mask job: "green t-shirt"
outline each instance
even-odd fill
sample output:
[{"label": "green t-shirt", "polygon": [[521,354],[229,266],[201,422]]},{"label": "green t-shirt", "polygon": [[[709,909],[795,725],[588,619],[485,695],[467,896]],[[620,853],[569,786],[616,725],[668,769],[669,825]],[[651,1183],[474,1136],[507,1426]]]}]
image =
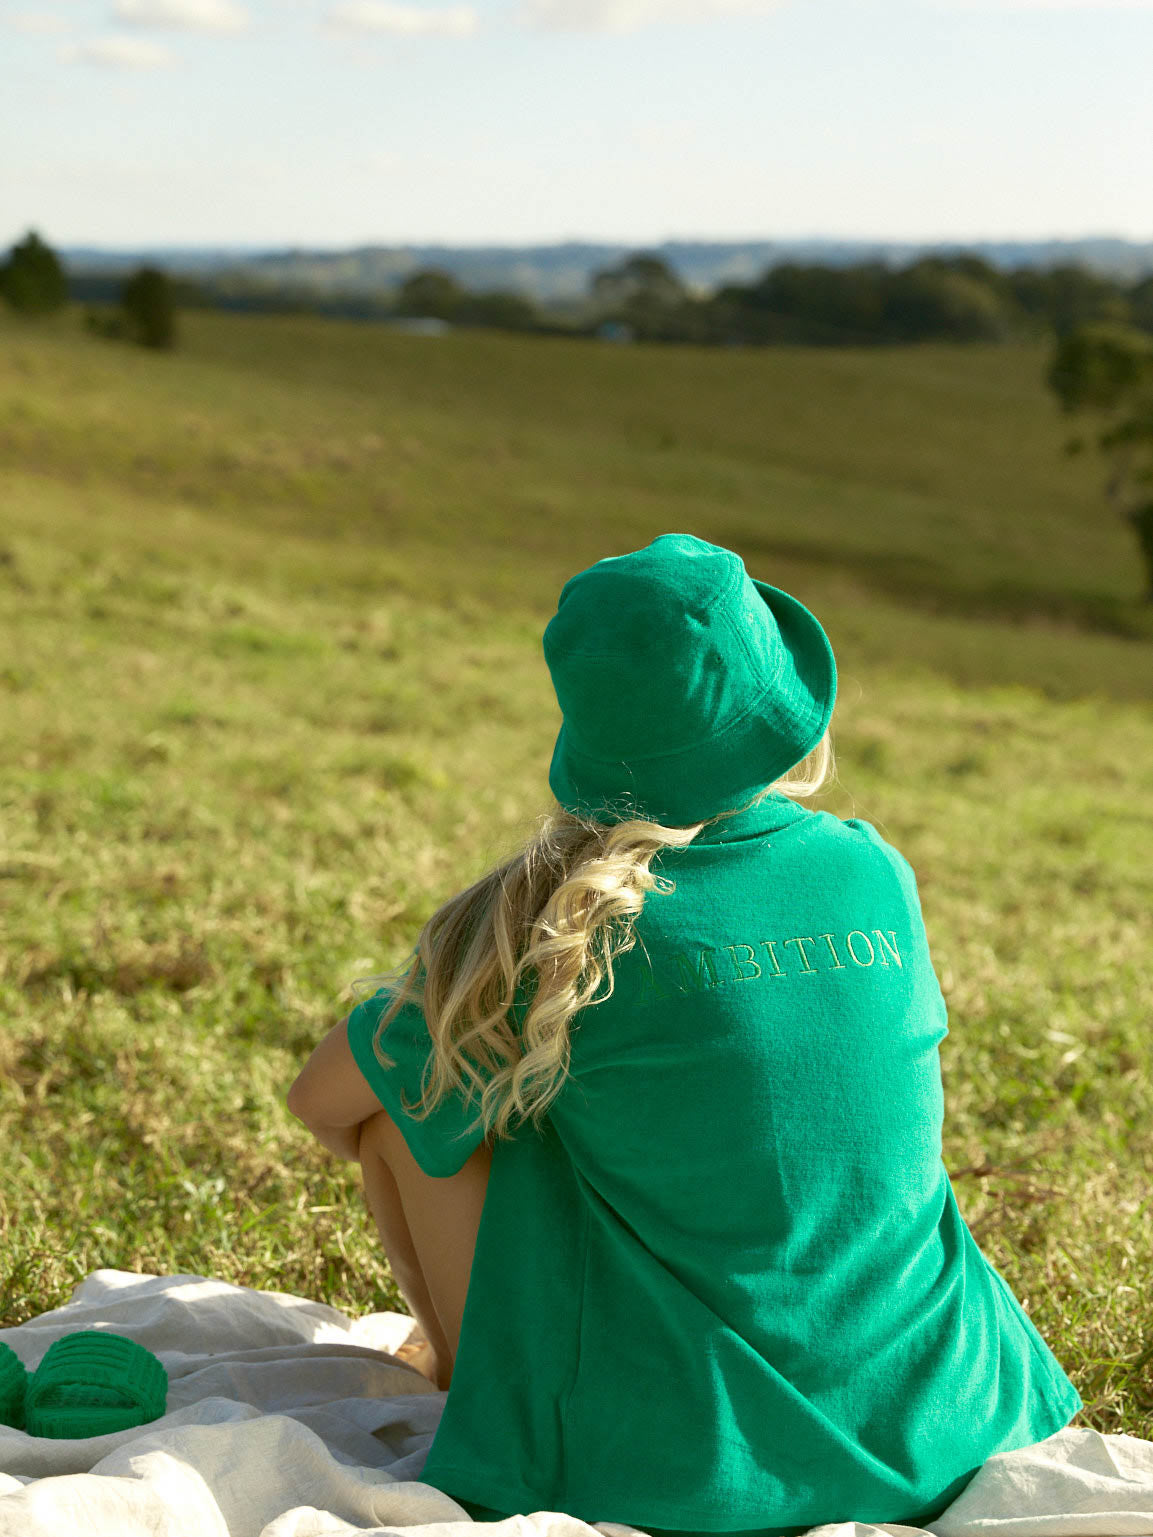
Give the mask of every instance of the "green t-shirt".
[{"label": "green t-shirt", "polygon": [[[943,1512],[990,1455],[1039,1442],[1064,1427],[1083,1404],[1068,1376],[963,1223],[943,1161],[939,1042],[947,1032],[946,1007],[932,966],[912,867],[867,821],[841,819],[773,793],[758,807],[707,831],[685,849],[660,851],[651,868],[677,885],[647,894],[634,949],[615,959],[615,991],[572,1018],[571,1075],[537,1134],[529,1121],[495,1148],[450,1392],[421,1478],[475,1510],[504,1515],[549,1510],[665,1531],[794,1533],[841,1520],[923,1525]],[[383,991],[352,1010],[347,1030],[357,1062],[426,1173],[454,1173],[479,1143],[474,1106],[453,1098],[423,1123],[404,1115],[399,1091],[416,1101],[430,1042],[420,1009],[406,1006],[381,1039],[399,1067],[386,1073],[372,1056],[371,1035],[387,1000]]]}]

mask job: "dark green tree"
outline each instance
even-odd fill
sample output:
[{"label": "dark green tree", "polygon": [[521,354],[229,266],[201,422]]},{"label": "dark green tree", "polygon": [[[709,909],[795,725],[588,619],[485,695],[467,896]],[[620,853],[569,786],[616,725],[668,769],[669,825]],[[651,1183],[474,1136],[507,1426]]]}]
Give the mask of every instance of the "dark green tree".
[{"label": "dark green tree", "polygon": [[538,324],[540,318],[534,304],[524,296],[511,292],[495,290],[487,292],[466,294],[457,305],[454,315],[458,323],[507,330],[531,330]]},{"label": "dark green tree", "polygon": [[131,340],[151,348],[171,348],[176,340],[175,313],[171,282],[166,272],[156,267],[142,265],[123,284],[120,300],[125,334]]},{"label": "dark green tree", "polygon": [[635,253],[618,265],[595,272],[591,280],[591,294],[598,307],[619,310],[639,310],[675,307],[685,300],[687,292],[680,278],[661,257],[644,253]]},{"label": "dark green tree", "polygon": [[[1065,414],[1093,412],[1101,423],[1095,444],[1109,464],[1105,495],[1110,504],[1135,531],[1146,570],[1145,601],[1153,603],[1153,338],[1136,328],[1117,323],[1103,322],[1078,328],[1060,338],[1046,377]],[[1086,447],[1083,438],[1073,437],[1065,444],[1067,453],[1078,453]]]},{"label": "dark green tree", "polygon": [[659,341],[683,340],[695,331],[699,323],[694,304],[679,277],[660,256],[637,252],[618,265],[595,272],[589,282],[592,307],[598,322],[614,321],[627,325],[636,339]]},{"label": "dark green tree", "polygon": [[941,269],[958,272],[985,284],[999,292],[1007,291],[1008,286],[1006,275],[976,253],[964,253],[938,258]]},{"label": "dark green tree", "polygon": [[426,268],[413,274],[400,285],[396,302],[397,313],[408,316],[422,316],[450,320],[454,319],[460,306],[468,297],[467,292],[450,273],[438,268]]},{"label": "dark green tree", "polygon": [[779,340],[805,343],[848,343],[878,339],[887,277],[880,263],[838,268],[820,265],[785,262],[766,269],[761,278],[746,290],[745,304],[752,312],[759,312],[767,324],[766,334]]},{"label": "dark green tree", "polygon": [[30,231],[24,240],[13,245],[0,271],[0,291],[13,309],[24,314],[35,315],[46,314],[60,309],[66,304],[68,297],[67,283],[61,263],[55,253],[34,231]]},{"label": "dark green tree", "polygon": [[1025,312],[1044,316],[1059,338],[1084,325],[1099,322],[1127,322],[1130,318],[1128,301],[1118,282],[1076,265],[1067,265],[1046,269],[1020,268],[1007,275],[1016,300]]},{"label": "dark green tree", "polygon": [[890,277],[885,302],[885,327],[890,336],[898,340],[945,339],[966,340],[1005,340],[1011,329],[1011,319],[996,288],[970,272],[956,269],[941,258],[928,257],[915,262]]},{"label": "dark green tree", "polygon": [[908,342],[937,339],[1000,340],[1012,333],[1016,309],[1010,293],[991,275],[992,269],[978,259],[930,257],[895,272],[878,261],[840,267],[817,264],[781,263],[767,269],[759,280],[747,288],[725,287],[715,297],[714,312],[736,322],[748,339],[805,344],[846,344]]},{"label": "dark green tree", "polygon": [[1153,274],[1138,283],[1131,289],[1128,297],[1133,323],[1145,331],[1153,334]]}]

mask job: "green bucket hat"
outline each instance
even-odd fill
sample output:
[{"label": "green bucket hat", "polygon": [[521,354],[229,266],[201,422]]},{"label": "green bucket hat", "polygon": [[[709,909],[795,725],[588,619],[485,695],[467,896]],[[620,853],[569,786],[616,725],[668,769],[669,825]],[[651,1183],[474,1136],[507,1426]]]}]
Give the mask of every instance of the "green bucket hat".
[{"label": "green bucket hat", "polygon": [[831,719],[836,693],[836,666],[831,644],[816,617],[790,594],[749,576],[739,555],[691,535],[669,532],[637,551],[600,560],[566,581],[543,637],[543,649],[563,718],[549,768],[549,786],[562,807],[608,824],[637,815],[673,826],[686,826],[742,805],[808,755],[819,742]]}]

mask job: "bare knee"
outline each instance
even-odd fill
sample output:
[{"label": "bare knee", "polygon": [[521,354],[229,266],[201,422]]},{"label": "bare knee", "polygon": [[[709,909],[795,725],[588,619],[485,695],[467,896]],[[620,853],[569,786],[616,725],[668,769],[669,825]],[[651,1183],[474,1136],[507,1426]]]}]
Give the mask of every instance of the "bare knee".
[{"label": "bare knee", "polygon": [[[383,1109],[361,1123],[358,1151],[362,1162],[367,1152],[383,1159],[393,1170],[405,1175],[416,1173],[426,1179],[433,1178],[424,1173],[408,1146],[402,1131],[388,1112]],[[447,1185],[452,1181],[463,1187],[487,1184],[492,1162],[492,1145],[482,1140],[456,1174],[436,1179],[438,1184]]]}]

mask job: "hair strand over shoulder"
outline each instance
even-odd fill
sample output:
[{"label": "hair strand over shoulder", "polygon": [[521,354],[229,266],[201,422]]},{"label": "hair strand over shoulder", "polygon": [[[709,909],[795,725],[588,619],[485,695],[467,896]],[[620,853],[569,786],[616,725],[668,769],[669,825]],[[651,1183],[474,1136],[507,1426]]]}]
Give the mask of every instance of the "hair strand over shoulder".
[{"label": "hair strand over shoulder", "polygon": [[[704,827],[750,808],[774,789],[795,799],[816,795],[836,773],[830,727],[813,750],[785,776],[764,787],[746,804],[687,827],[673,827],[636,817],[608,824],[557,807],[540,818],[537,831],[520,851],[440,906],[423,926],[411,958],[391,972],[355,979],[358,983],[402,983],[380,1017],[373,1035],[373,1054],[385,1069],[396,1065],[380,1048],[389,1022],[409,1000],[422,1008],[432,1044],[417,1105],[402,1104],[415,1119],[425,1119],[450,1092],[462,1091],[469,1102],[479,1091],[481,1119],[488,1137],[511,1137],[513,1117],[533,1118],[537,1126],[569,1075],[572,1016],[611,995],[614,985],[613,959],[635,945],[634,921],[649,890],[673,891],[675,883],[650,871],[651,860],[660,848],[688,846]],[[519,1031],[509,1020],[523,1012]]]}]

